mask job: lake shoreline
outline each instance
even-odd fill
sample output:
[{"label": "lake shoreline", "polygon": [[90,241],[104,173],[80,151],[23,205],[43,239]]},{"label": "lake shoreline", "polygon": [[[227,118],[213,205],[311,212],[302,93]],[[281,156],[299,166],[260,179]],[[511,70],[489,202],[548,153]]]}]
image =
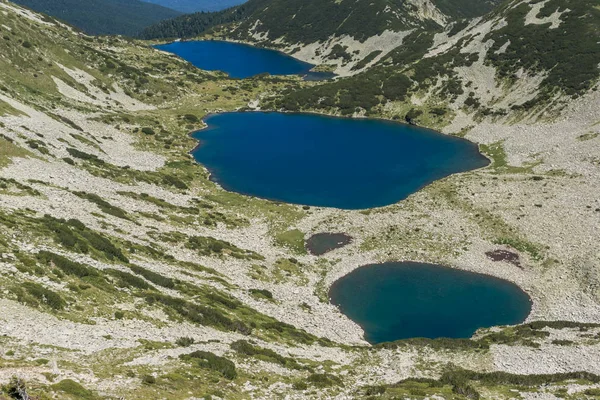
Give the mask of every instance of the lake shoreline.
[{"label": "lake shoreline", "polygon": [[[305,61],[277,49],[247,43],[228,40],[212,39],[206,39],[178,40],[153,44],[152,48],[170,55],[175,56],[201,70],[210,72],[226,74],[230,79],[239,80],[250,79],[263,74],[268,74],[272,76],[297,76],[306,81],[320,81],[333,79],[337,76],[334,72],[315,71],[319,66]],[[241,55],[245,60],[244,68],[240,68],[239,63],[217,62],[215,60],[227,60]],[[232,54],[234,45],[240,47],[235,49],[235,53],[246,53],[244,54]],[[205,57],[205,53],[210,53],[210,57]],[[214,45],[222,44],[220,48]],[[224,54],[214,54],[220,51]],[[249,69],[253,73],[248,73]]]},{"label": "lake shoreline", "polygon": [[[411,126],[393,121],[378,119],[356,119],[305,113],[283,113],[268,111],[244,111],[210,114],[201,119],[205,127],[193,132],[192,137],[199,143],[189,153],[201,163],[209,173],[211,180],[225,190],[276,202],[305,206],[343,209],[348,210],[367,210],[395,204],[435,181],[457,173],[467,172],[487,167],[490,160],[480,152],[476,144],[464,139],[443,134],[431,129]],[[249,146],[258,146],[256,140],[266,140],[267,136],[270,143],[269,148],[258,147],[253,151],[270,159],[275,156],[278,162],[283,162],[296,179],[294,189],[289,193],[285,188],[291,184],[277,171],[257,167],[243,156]],[[203,138],[198,135],[211,131],[211,146],[228,146],[228,151],[212,151],[201,157]],[[257,123],[265,129],[255,132],[255,140],[249,140],[245,127]],[[346,157],[363,157],[371,169],[348,162]],[[351,171],[361,176],[382,176],[379,180],[363,179],[353,180]],[[239,174],[250,173],[248,168],[255,170],[250,180],[240,181]],[[334,149],[340,146],[344,149],[339,160],[325,155],[337,154]],[[235,140],[224,143],[223,134],[237,135]],[[277,134],[281,124],[289,127],[286,135]],[[279,151],[287,152],[293,158],[281,159]],[[370,138],[371,143],[359,142],[365,134]],[[323,136],[317,132],[324,128],[329,134]],[[296,189],[302,186],[310,189],[301,193]],[[379,161],[371,163],[366,160],[377,156]],[[231,157],[232,150],[240,153],[238,158]],[[208,166],[202,157],[212,157]],[[313,163],[306,163],[305,157],[312,157]],[[218,118],[220,123],[211,124],[212,118]],[[269,150],[273,145],[280,146],[280,150]],[[308,153],[297,154],[305,146]],[[360,121],[360,125],[353,125],[351,121]],[[388,145],[380,145],[381,140],[387,141]],[[218,177],[214,172],[216,168],[221,172]],[[243,120],[244,134],[240,134]],[[243,142],[246,148],[237,148]],[[382,158],[381,150],[388,155]],[[313,138],[307,141],[306,134]],[[356,198],[357,191],[363,194]],[[222,131],[214,135],[213,130]],[[383,171],[397,171],[390,174]],[[240,170],[242,163],[247,165]]]},{"label": "lake shoreline", "polygon": [[[328,292],[330,303],[336,306],[341,312],[361,326],[365,334],[365,338],[371,345],[386,342],[416,338],[472,338],[478,330],[498,326],[517,325],[526,320],[530,313],[533,302],[530,295],[513,282],[487,274],[483,274],[443,265],[409,261],[398,262],[388,261],[381,263],[362,265],[332,283]],[[435,327],[419,326],[419,320],[414,321],[411,316],[419,307],[430,306],[417,313],[433,314],[453,303],[457,303],[447,310],[431,316],[431,321],[438,321],[454,314],[453,321]],[[389,329],[382,338],[381,328],[403,316],[412,320],[408,329],[419,333],[407,335],[401,331],[407,327],[398,327],[394,339]],[[468,295],[478,302],[472,304],[483,309],[473,313],[461,299]],[[431,282],[422,280],[432,273],[437,277]],[[381,315],[382,310],[390,309],[390,303],[394,306],[393,311]],[[459,296],[454,292],[459,285],[463,285]],[[491,315],[487,314],[493,306],[497,308]],[[404,312],[402,306],[408,304],[409,311]],[[395,288],[390,292],[390,282],[394,282]],[[518,306],[513,302],[513,297],[521,302]],[[492,318],[501,318],[503,322],[497,321],[491,322]],[[488,301],[488,305],[483,308],[481,301]],[[364,290],[372,291],[372,295],[368,296]],[[465,336],[464,331],[472,331],[475,327],[473,332]],[[465,320],[466,316],[479,322]],[[377,303],[371,303],[374,298],[380,299]],[[438,296],[443,296],[443,300],[436,300]],[[503,307],[498,305],[499,300],[503,302]],[[410,296],[405,298],[407,292],[411,292]],[[420,289],[414,289],[420,285],[424,286]],[[511,315],[506,314],[509,308]],[[393,292],[393,299],[389,296]],[[361,301],[356,299],[357,294]],[[368,332],[365,326],[369,326]]]},{"label": "lake shoreline", "polygon": [[[383,251],[387,246],[375,251],[368,251],[361,255],[347,254],[348,249],[340,249],[330,253],[337,255],[345,254],[343,259],[325,278],[324,287],[329,287],[333,281],[364,264],[395,260],[441,263],[450,267],[484,274],[505,279],[516,284],[533,299],[532,311],[525,323],[537,320],[563,320],[587,322],[598,322],[590,298],[585,294],[572,299],[557,294],[557,287],[540,282],[540,271],[535,267],[538,263],[523,252],[518,252],[523,258],[524,270],[517,270],[504,263],[494,263],[482,256],[485,252],[499,249],[516,250],[508,246],[493,245],[484,237],[473,242],[466,252],[460,255],[449,257],[440,257],[433,254],[423,253],[417,257],[389,257]],[[574,122],[559,121],[545,123],[543,128],[524,124],[508,127],[500,123],[474,125],[469,129],[465,138],[478,145],[507,140],[506,151],[511,165],[521,165],[528,159],[523,154],[540,147],[542,138],[550,134],[563,136],[564,129],[573,129]],[[337,215],[345,221],[344,226],[357,224],[366,227],[367,231],[380,230],[389,222],[365,221],[361,213],[346,213],[340,210],[312,207],[313,211],[317,213],[311,220],[315,223],[326,215]],[[485,181],[485,176],[496,176],[492,164],[480,169],[448,177],[441,180],[456,182],[463,175],[472,187],[472,182]],[[387,214],[392,211],[428,198],[427,192],[433,190],[430,185],[397,204],[374,210]],[[441,129],[441,133],[447,135],[460,131],[472,125],[473,121],[466,116],[458,115],[451,124]],[[530,192],[521,193],[519,186],[509,185],[516,194],[515,199],[522,199],[532,201]],[[314,225],[302,222],[299,226],[306,235],[323,230],[316,230]],[[577,103],[570,106],[570,115],[594,115],[594,113],[583,113]],[[364,240],[364,235],[352,228],[346,227],[341,230],[353,234],[357,241]],[[448,217],[440,210],[435,211],[436,219],[444,222],[444,226],[448,226]],[[547,218],[538,218],[532,227],[540,227]],[[567,165],[564,157],[557,159],[552,159],[560,165]],[[445,228],[435,230],[444,235],[453,235]],[[570,252],[561,249],[558,257],[566,257]],[[320,112],[305,111],[319,115],[338,116]],[[529,145],[528,135],[537,138],[533,143]],[[356,325],[353,330],[362,336],[362,330]],[[482,197],[480,201],[493,198],[491,194]],[[362,115],[342,118],[364,118]],[[557,279],[558,271],[549,279]],[[542,166],[541,173],[550,167]],[[457,216],[451,216],[450,221],[456,220]],[[522,145],[526,145],[526,151],[522,150]],[[482,153],[489,160],[491,156]],[[574,237],[582,236],[575,233]],[[539,235],[533,235],[534,240]]]}]

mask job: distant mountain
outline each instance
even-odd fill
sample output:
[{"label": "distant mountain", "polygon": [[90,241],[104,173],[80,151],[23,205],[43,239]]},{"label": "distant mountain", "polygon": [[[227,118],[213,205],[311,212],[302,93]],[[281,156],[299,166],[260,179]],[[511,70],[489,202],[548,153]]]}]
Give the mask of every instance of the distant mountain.
[{"label": "distant mountain", "polygon": [[478,17],[492,10],[499,0],[365,0],[250,0],[240,6],[213,14],[197,13],[162,22],[143,31],[143,38],[191,37],[197,36],[212,26],[241,21],[236,31],[240,39],[247,39],[243,36],[264,36],[272,41],[279,39],[289,43],[308,43],[327,40],[334,35],[349,35],[360,41],[388,30],[395,31],[405,31],[419,27],[441,27],[456,19]]},{"label": "distant mountain", "polygon": [[146,27],[163,20],[180,16],[180,12],[158,5],[136,0],[13,0],[16,3],[36,11],[44,13],[62,20],[90,34],[119,34],[133,36]]},{"label": "distant mountain", "polygon": [[246,2],[241,5],[217,12],[201,12],[183,15],[175,18],[162,21],[143,30],[140,35],[140,38],[145,39],[177,38],[188,38],[196,36],[215,26],[246,20],[251,14],[263,5],[262,0]]},{"label": "distant mountain", "polygon": [[169,8],[185,13],[192,13],[204,11],[209,12],[220,11],[243,3],[247,0],[142,0],[150,3],[157,4]]}]

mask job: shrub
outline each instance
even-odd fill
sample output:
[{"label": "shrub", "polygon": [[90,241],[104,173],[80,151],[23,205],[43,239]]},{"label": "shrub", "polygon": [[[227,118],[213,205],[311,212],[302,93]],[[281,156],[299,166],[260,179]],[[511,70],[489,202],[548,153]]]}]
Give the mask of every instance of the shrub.
[{"label": "shrub", "polygon": [[155,135],[155,131],[151,128],[149,127],[145,127],[141,129],[141,132],[147,135]]},{"label": "shrub", "polygon": [[254,296],[258,297],[262,297],[270,300],[273,299],[273,295],[269,290],[263,289],[250,289],[249,292]]},{"label": "shrub", "polygon": [[228,242],[210,237],[197,236],[189,237],[186,247],[190,249],[196,250],[202,255],[208,256],[214,254],[227,254],[239,259],[256,259],[261,260],[265,258],[260,255],[252,251],[242,249]]},{"label": "shrub", "polygon": [[47,251],[40,251],[37,255],[38,260],[47,264],[52,264],[66,274],[75,276],[80,277],[95,276],[99,276],[99,272],[92,268],[76,262],[70,260],[64,257],[54,253]]},{"label": "shrub", "polygon": [[296,360],[282,356],[272,350],[253,345],[245,340],[239,340],[229,345],[232,349],[241,354],[249,356],[253,356],[263,360],[279,364],[285,367],[296,369],[302,369],[302,366],[297,363]]},{"label": "shrub", "polygon": [[566,373],[546,374],[520,375],[496,371],[498,372],[483,373],[461,369],[453,369],[443,373],[440,378],[440,382],[448,384],[454,384],[469,381],[479,381],[483,384],[490,385],[509,385],[536,386],[572,380],[581,380],[596,383],[600,383],[600,376],[595,374],[583,371]]},{"label": "shrub", "polygon": [[30,398],[28,394],[25,381],[15,376],[13,376],[8,384],[4,389],[10,397],[16,400],[29,400]]},{"label": "shrub", "polygon": [[153,304],[157,302],[173,310],[186,319],[197,324],[215,327],[244,334],[250,334],[252,330],[241,321],[234,321],[217,309],[196,304],[182,299],[169,296],[158,293],[147,293],[145,296],[147,302]]},{"label": "shrub", "polygon": [[106,269],[105,271],[109,274],[115,277],[119,280],[118,285],[122,287],[134,288],[141,289],[152,289],[154,288],[144,280],[138,277],[123,271],[118,270],[114,269]]},{"label": "shrub", "polygon": [[392,349],[400,347],[409,346],[423,347],[427,346],[433,349],[448,349],[452,350],[471,349],[479,349],[484,350],[489,348],[488,343],[467,339],[460,339],[440,338],[436,339],[420,338],[412,338],[410,339],[406,339],[390,342],[385,342],[374,345],[375,347],[382,348]]},{"label": "shrub", "polygon": [[151,282],[157,285],[162,286],[168,288],[175,288],[175,282],[172,278],[165,277],[159,274],[141,267],[134,265],[130,266],[130,268],[134,273],[142,276]]},{"label": "shrub", "polygon": [[307,379],[308,382],[315,386],[319,388],[324,388],[334,386],[343,386],[341,379],[334,375],[326,373],[312,373]]},{"label": "shrub", "polygon": [[100,159],[95,155],[91,154],[78,150],[74,148],[66,148],[67,152],[73,157],[88,161],[99,164],[104,164],[104,161]]},{"label": "shrub", "polygon": [[445,115],[447,112],[446,108],[436,107],[430,110],[429,113],[434,115],[441,116]]},{"label": "shrub", "polygon": [[175,343],[179,346],[182,347],[188,347],[192,345],[195,341],[193,338],[189,337],[181,337],[177,339]]},{"label": "shrub", "polygon": [[328,339],[318,338],[310,334],[303,330],[297,328],[290,324],[275,320],[272,321],[260,324],[263,329],[276,332],[281,335],[290,337],[293,340],[302,343],[307,344],[311,344],[317,342],[321,345],[330,347],[331,343]]},{"label": "shrub", "polygon": [[102,212],[120,218],[129,220],[126,212],[120,208],[112,205],[100,197],[98,195],[84,192],[74,192],[75,195],[81,198],[86,199],[91,202],[96,204]]},{"label": "shrub", "polygon": [[151,385],[156,383],[156,379],[154,376],[150,375],[144,375],[142,378],[142,383],[144,384]]},{"label": "shrub", "polygon": [[91,391],[86,389],[78,383],[70,379],[65,379],[51,386],[54,391],[60,391],[73,396],[78,399],[85,400],[93,400],[97,398]]},{"label": "shrub", "polygon": [[292,385],[292,387],[296,390],[307,390],[308,388],[308,386],[306,382],[302,381],[295,381]]},{"label": "shrub", "polygon": [[58,294],[36,283],[30,282],[25,282],[20,285],[27,291],[27,292],[42,303],[47,305],[55,310],[62,310],[66,305],[65,300]]},{"label": "shrub", "polygon": [[165,175],[163,178],[163,183],[181,190],[187,190],[188,188],[187,184],[180,179],[172,175]]},{"label": "shrub", "polygon": [[471,386],[466,384],[457,384],[452,387],[452,392],[463,396],[469,399],[477,400],[480,398],[480,394]]},{"label": "shrub", "polygon": [[385,385],[381,385],[377,386],[369,386],[365,388],[365,394],[366,396],[370,396],[381,395],[385,393],[387,389]]},{"label": "shrub", "polygon": [[190,114],[185,114],[183,117],[183,119],[189,123],[195,123],[199,122],[199,120],[197,116]]},{"label": "shrub", "polygon": [[409,110],[405,117],[406,122],[412,123],[410,122],[412,122],[421,115],[424,113],[420,110],[418,110],[413,108]]},{"label": "shrub", "polygon": [[361,60],[353,67],[350,69],[353,71],[359,70],[365,67],[370,63],[378,56],[383,52],[380,50],[375,50],[370,53],[364,58]]},{"label": "shrub", "polygon": [[180,358],[184,360],[189,360],[197,362],[198,366],[219,372],[221,375],[230,380],[235,379],[237,375],[235,364],[231,361],[223,357],[218,356],[210,352],[202,351],[196,351],[192,353],[181,355]]},{"label": "shrub", "polygon": [[22,44],[23,47],[28,49],[34,46],[28,41],[24,41]]}]

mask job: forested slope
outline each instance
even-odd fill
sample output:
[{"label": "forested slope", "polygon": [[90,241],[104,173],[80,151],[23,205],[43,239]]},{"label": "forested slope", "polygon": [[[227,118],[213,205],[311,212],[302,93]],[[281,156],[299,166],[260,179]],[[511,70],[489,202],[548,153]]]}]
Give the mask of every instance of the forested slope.
[{"label": "forested slope", "polygon": [[165,19],[174,18],[182,13],[159,5],[147,3],[139,0],[17,0],[14,2],[36,11],[44,13],[69,23],[90,34],[119,34],[132,36],[137,34],[146,27]]}]

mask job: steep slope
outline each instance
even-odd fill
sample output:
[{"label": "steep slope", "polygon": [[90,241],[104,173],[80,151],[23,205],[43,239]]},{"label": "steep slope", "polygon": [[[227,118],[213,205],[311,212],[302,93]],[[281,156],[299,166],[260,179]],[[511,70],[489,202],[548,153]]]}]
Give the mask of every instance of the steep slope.
[{"label": "steep slope", "polygon": [[[339,1],[299,0],[267,0],[244,20],[235,31],[242,39],[246,33],[253,36],[265,36],[272,41],[278,40],[287,43],[302,43],[306,44],[327,40],[335,36],[349,36],[361,42],[387,31],[404,31],[416,28],[425,28],[444,25],[457,18],[479,16],[492,10],[495,1],[419,0],[360,0],[356,1],[346,0]],[[442,5],[443,10],[437,6]]]},{"label": "steep slope", "polygon": [[185,13],[193,13],[202,11],[209,12],[213,12],[223,10],[243,3],[247,0],[145,0],[143,1],[156,4],[179,11]]},{"label": "steep slope", "polygon": [[292,111],[307,107],[348,114],[362,111],[403,119],[411,103],[418,105],[431,115],[422,115],[430,123],[447,112],[468,114],[475,118],[512,116],[526,114],[536,115],[563,106],[568,100],[586,93],[596,85],[600,76],[600,11],[592,0],[581,0],[570,2],[568,7],[558,0],[548,0],[540,2],[512,1],[490,14],[466,24],[456,23],[437,33],[416,31],[405,38],[402,45],[395,48],[377,62],[362,63],[363,67],[371,66],[370,70],[351,78],[302,90],[291,91],[278,105]]},{"label": "steep slope", "polygon": [[[193,37],[199,35],[212,26],[233,21],[242,21],[235,34],[240,38],[264,36],[272,42],[277,40],[289,43],[308,43],[327,40],[333,36],[349,35],[357,40],[362,41],[387,30],[396,31],[411,29],[417,26],[426,26],[443,25],[450,20],[457,18],[472,17],[482,15],[492,9],[496,1],[450,0],[375,0],[342,1],[326,0],[251,0],[236,10],[213,16],[216,23],[210,24],[203,23],[209,16],[199,14],[182,17],[172,21],[167,21],[150,28],[143,33],[144,38]],[[239,16],[232,20],[234,14]]]},{"label": "steep slope", "polygon": [[363,63],[374,63],[394,48],[400,45],[405,37],[414,30],[430,33],[441,31],[447,24],[458,19],[481,15],[493,8],[495,1],[423,0],[376,0],[343,1],[325,0],[252,0],[240,6],[217,13],[202,13],[184,16],[171,20],[164,21],[143,31],[141,37],[148,39],[165,38],[185,38],[197,36],[203,33],[222,35],[227,38],[260,44],[281,49],[305,61],[317,64],[329,64],[339,74],[347,75],[355,73],[357,64],[366,59]]},{"label": "steep slope", "polygon": [[36,11],[44,13],[69,23],[90,34],[101,34],[105,35],[118,34],[133,36],[146,27],[165,19],[174,18],[182,13],[162,6],[151,4],[138,0],[17,0],[14,2]]}]

